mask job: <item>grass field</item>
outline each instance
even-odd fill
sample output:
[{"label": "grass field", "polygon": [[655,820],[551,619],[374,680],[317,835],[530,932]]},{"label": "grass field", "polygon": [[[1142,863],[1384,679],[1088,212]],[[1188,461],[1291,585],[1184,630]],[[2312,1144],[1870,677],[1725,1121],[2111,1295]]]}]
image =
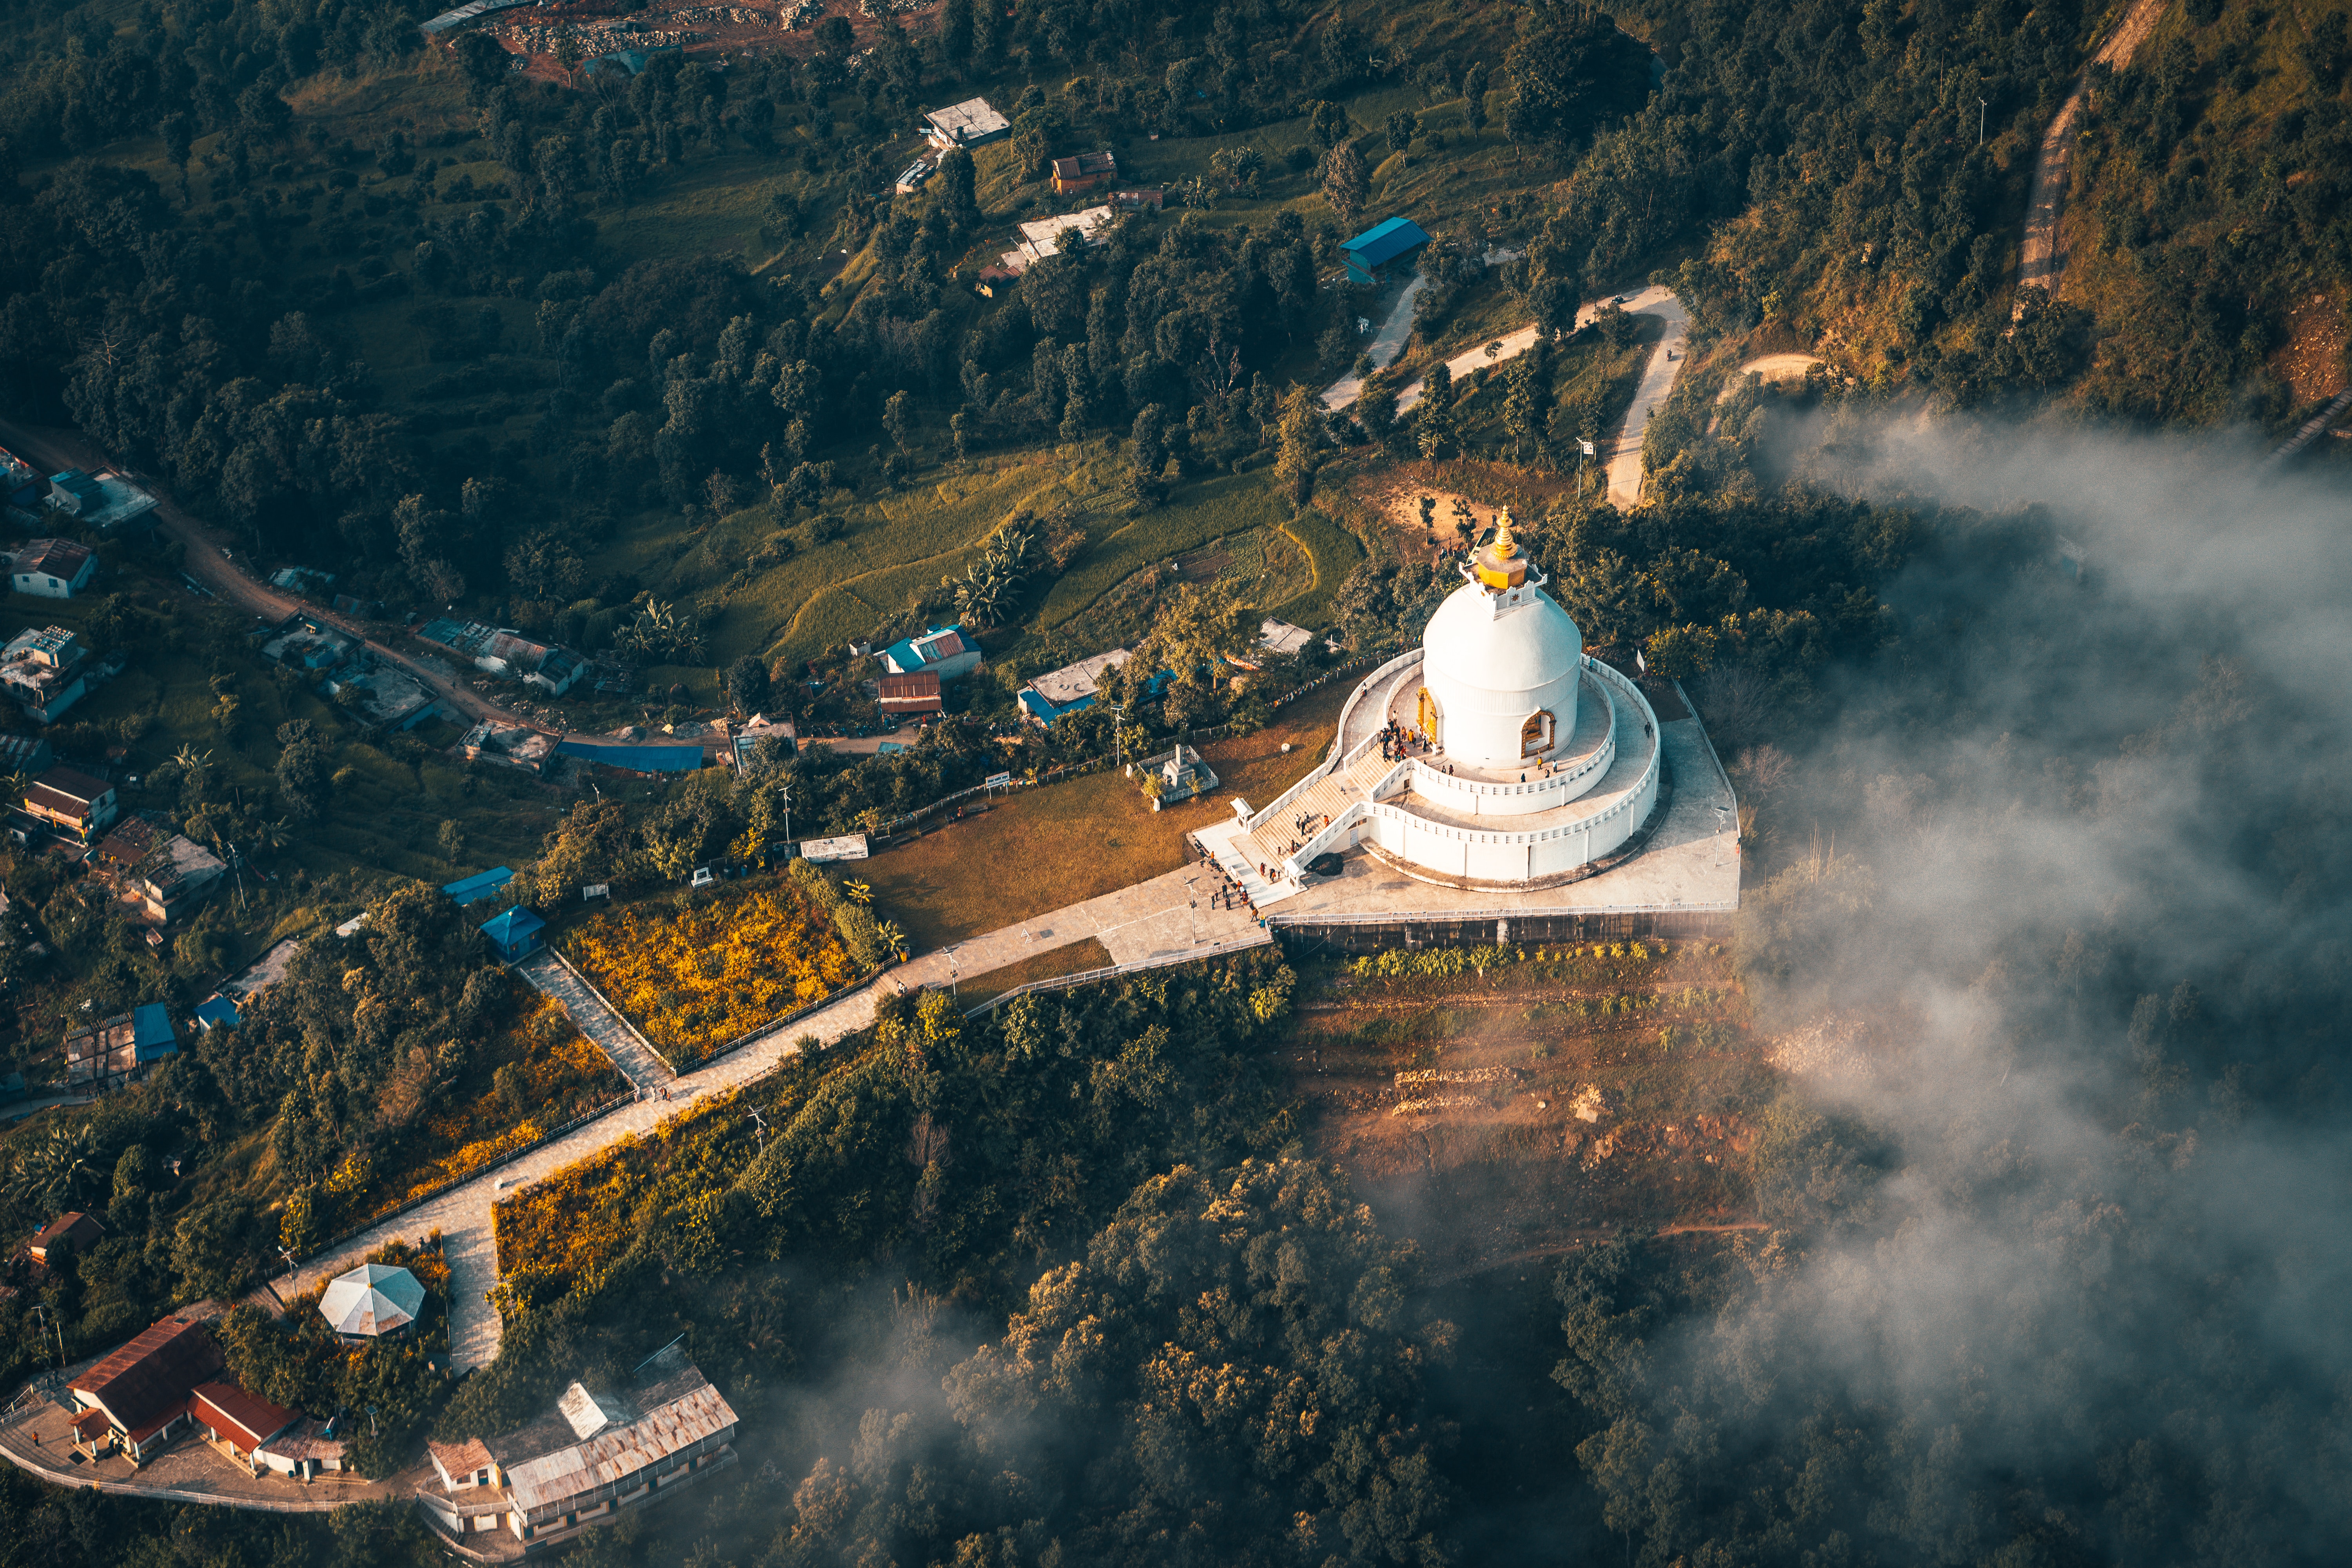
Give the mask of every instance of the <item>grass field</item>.
[{"label": "grass field", "polygon": [[878,905],[888,909],[922,952],[1133,884],[1184,865],[1183,834],[1230,817],[1235,794],[1259,805],[1268,803],[1319,762],[1334,732],[1339,710],[1360,677],[1338,679],[1278,710],[1274,724],[1253,735],[1210,742],[1200,750],[1222,781],[1217,792],[1155,814],[1150,810],[1136,782],[1114,769],[1013,795],[991,810],[876,858],[864,868]]},{"label": "grass field", "polygon": [[961,1005],[968,1010],[1022,985],[1110,966],[1115,961],[1098,938],[1087,937],[1009,965],[962,979],[958,985]]}]

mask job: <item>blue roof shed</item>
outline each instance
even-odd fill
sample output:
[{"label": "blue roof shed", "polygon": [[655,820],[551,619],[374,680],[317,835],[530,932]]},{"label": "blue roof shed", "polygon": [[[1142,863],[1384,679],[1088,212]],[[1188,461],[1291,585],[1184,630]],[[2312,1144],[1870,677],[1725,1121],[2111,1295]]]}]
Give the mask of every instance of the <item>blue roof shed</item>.
[{"label": "blue roof shed", "polygon": [[1350,280],[1360,283],[1375,282],[1382,265],[1430,243],[1431,237],[1409,218],[1392,217],[1344,243],[1341,247]]},{"label": "blue roof shed", "polygon": [[442,889],[461,906],[495,894],[511,879],[513,873],[510,868],[500,867],[444,886]]},{"label": "blue roof shed", "polygon": [[179,1047],[176,1034],[164,1004],[148,1004],[132,1009],[133,1037],[136,1061],[144,1063],[176,1055]]},{"label": "blue roof shed", "polygon": [[531,910],[517,907],[509,909],[494,918],[481,928],[504,961],[511,963],[528,955],[542,945],[540,934],[546,922]]},{"label": "blue roof shed", "polygon": [[79,468],[69,468],[51,476],[51,485],[73,497],[77,504],[73,510],[96,510],[103,508],[105,501],[103,488],[95,477]]},{"label": "blue roof shed", "polygon": [[704,763],[704,749],[698,743],[636,743],[572,739],[558,742],[557,753],[612,767],[644,773],[688,772],[698,770]]}]

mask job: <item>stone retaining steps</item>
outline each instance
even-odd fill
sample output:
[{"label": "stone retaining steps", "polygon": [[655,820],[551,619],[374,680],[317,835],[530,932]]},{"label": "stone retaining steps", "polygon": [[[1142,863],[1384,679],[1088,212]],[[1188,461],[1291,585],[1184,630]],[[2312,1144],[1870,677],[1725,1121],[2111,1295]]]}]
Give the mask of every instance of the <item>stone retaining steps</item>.
[{"label": "stone retaining steps", "polygon": [[561,1003],[577,1027],[604,1051],[636,1091],[657,1088],[676,1080],[677,1073],[640,1036],[551,951],[543,951],[514,966],[531,985]]}]

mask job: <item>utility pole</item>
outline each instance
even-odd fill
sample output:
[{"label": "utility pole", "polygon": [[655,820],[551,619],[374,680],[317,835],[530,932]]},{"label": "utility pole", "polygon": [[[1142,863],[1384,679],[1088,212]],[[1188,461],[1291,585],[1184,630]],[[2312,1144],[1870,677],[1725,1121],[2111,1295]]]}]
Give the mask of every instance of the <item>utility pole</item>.
[{"label": "utility pole", "polygon": [[1979,148],[1984,144],[1985,132],[1986,100],[1980,96],[1979,100]]},{"label": "utility pole", "polygon": [[764,1154],[764,1136],[768,1128],[764,1119],[756,1109],[751,1109],[749,1113],[755,1124],[761,1152]]}]

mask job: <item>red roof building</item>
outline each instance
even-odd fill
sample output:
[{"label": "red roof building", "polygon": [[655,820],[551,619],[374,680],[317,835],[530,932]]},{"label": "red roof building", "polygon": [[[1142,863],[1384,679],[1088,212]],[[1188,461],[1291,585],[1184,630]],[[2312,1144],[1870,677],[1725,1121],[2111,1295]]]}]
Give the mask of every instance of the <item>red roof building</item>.
[{"label": "red roof building", "polygon": [[196,1424],[204,1428],[211,1441],[226,1448],[230,1456],[258,1472],[260,1466],[254,1451],[300,1421],[300,1415],[248,1394],[233,1382],[215,1381],[199,1384],[193,1390],[192,1415]]},{"label": "red roof building", "polygon": [[184,1313],[165,1317],[70,1383],[68,1387],[82,1408],[102,1412],[134,1461],[142,1461],[188,1421],[194,1389],[216,1377],[225,1363],[205,1321]]},{"label": "red roof building", "polygon": [[938,715],[943,711],[940,680],[937,673],[927,671],[904,675],[885,675],[879,679],[877,706],[881,713],[923,716]]},{"label": "red roof building", "polygon": [[116,818],[118,803],[114,786],[68,767],[57,766],[42,773],[21,798],[25,812],[88,844],[95,844],[100,833]]},{"label": "red roof building", "polygon": [[63,1258],[83,1253],[103,1237],[105,1230],[93,1217],[80,1212],[69,1212],[58,1216],[36,1235],[28,1249],[33,1259],[46,1266]]},{"label": "red roof building", "polygon": [[1052,187],[1056,194],[1073,194],[1090,190],[1099,184],[1118,178],[1118,168],[1115,154],[1107,150],[1055,159],[1052,163]]}]

